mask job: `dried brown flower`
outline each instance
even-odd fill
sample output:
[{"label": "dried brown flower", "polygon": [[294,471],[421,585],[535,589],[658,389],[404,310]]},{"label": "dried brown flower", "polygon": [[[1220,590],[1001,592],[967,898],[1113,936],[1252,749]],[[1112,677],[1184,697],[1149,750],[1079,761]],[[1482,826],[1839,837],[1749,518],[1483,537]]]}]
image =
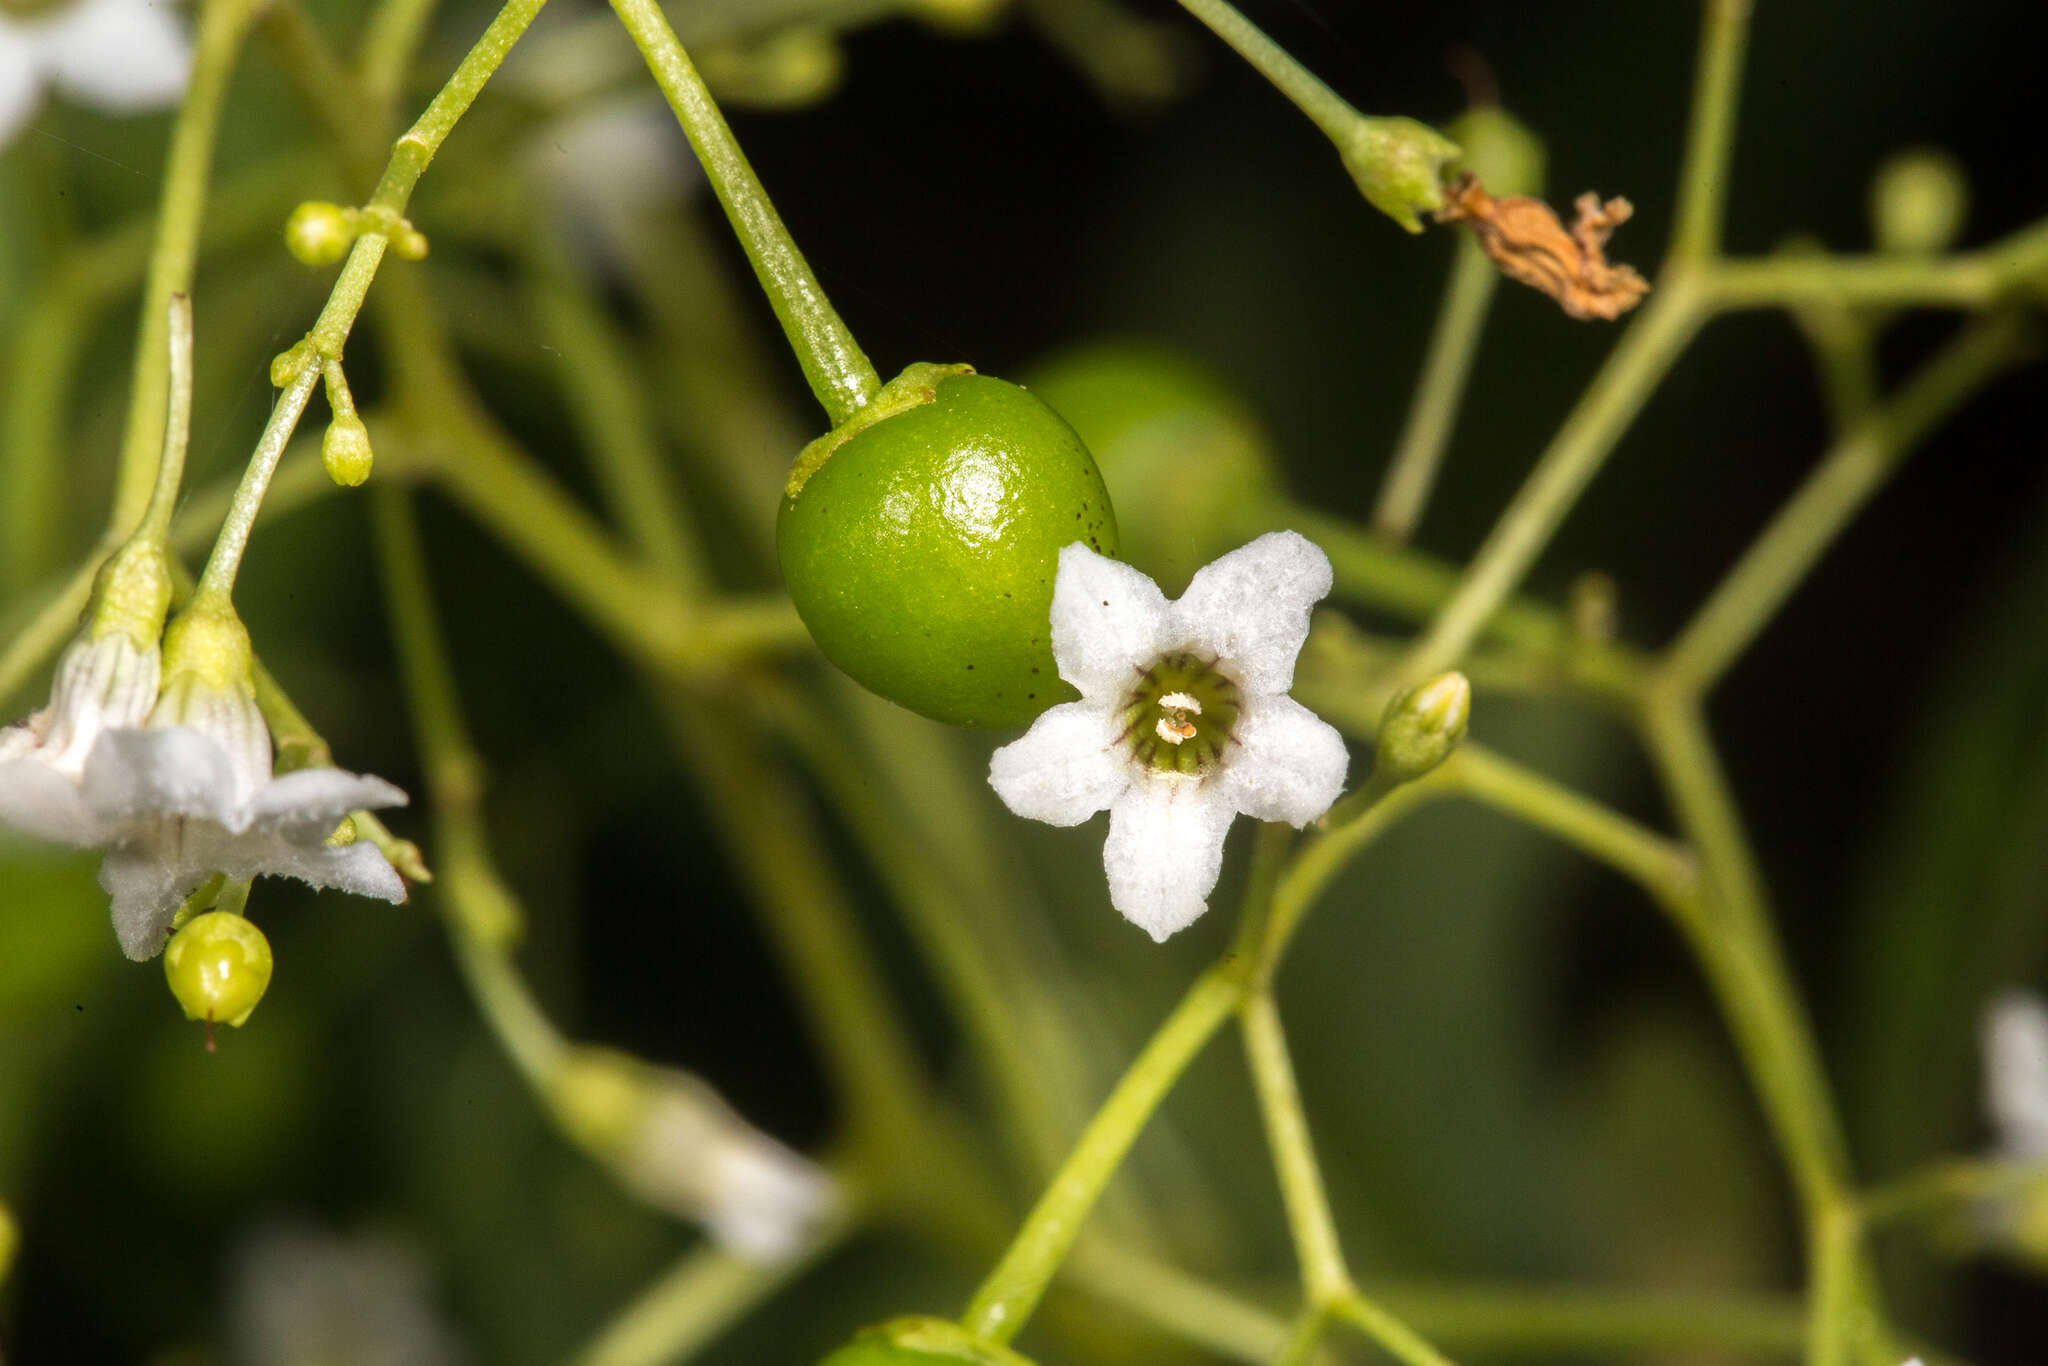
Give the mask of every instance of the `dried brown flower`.
[{"label": "dried brown flower", "polygon": [[1541,200],[1521,195],[1492,198],[1469,172],[1450,188],[1446,205],[1434,215],[1440,223],[1468,222],[1476,233],[1480,246],[1505,275],[1555,298],[1567,315],[1579,319],[1613,319],[1635,306],[1649,290],[1649,284],[1629,265],[1608,263],[1603,248],[1612,231],[1632,215],[1632,205],[1624,197],[1602,201],[1590,191],[1576,200],[1577,219],[1568,233],[1553,210]]}]

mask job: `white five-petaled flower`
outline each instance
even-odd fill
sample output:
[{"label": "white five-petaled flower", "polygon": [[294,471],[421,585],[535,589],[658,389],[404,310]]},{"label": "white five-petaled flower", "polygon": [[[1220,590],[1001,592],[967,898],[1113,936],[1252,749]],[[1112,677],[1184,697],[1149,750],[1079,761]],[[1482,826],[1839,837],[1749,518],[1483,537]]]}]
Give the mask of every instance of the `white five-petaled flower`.
[{"label": "white five-petaled flower", "polygon": [[2032,993],[2009,989],[1995,998],[1985,1012],[1982,1029],[1985,1099],[2000,1156],[2021,1161],[2048,1161],[2048,1003]]},{"label": "white five-petaled flower", "polygon": [[381,778],[320,766],[273,777],[271,738],[252,694],[242,689],[213,687],[187,672],[167,685],[146,727],[104,733],[85,764],[82,801],[102,826],[93,842],[111,845],[98,878],[111,897],[114,926],[125,953],[141,961],[163,949],[173,919],[184,899],[217,871],[233,881],[273,874],[396,903],[406,900],[404,883],[379,849],[367,843],[329,845],[328,838],[351,811],[405,805],[406,794]]},{"label": "white five-petaled flower", "polygon": [[48,6],[0,4],[0,147],[5,145],[38,108],[45,84],[53,84],[67,96],[119,114],[164,108],[177,102],[187,85],[192,57],[189,43],[167,0],[73,0]]},{"label": "white five-petaled flower", "polygon": [[1225,555],[1198,572],[1183,597],[1170,602],[1144,574],[1076,543],[1061,550],[1051,609],[1051,644],[1060,675],[1081,692],[1081,700],[1052,707],[1019,739],[991,756],[990,783],[1012,812],[1055,825],[1075,826],[1106,807],[1112,813],[1103,857],[1113,906],[1159,941],[1200,917],[1219,875],[1225,834],[1237,814],[1302,826],[1328,809],[1342,788],[1349,760],[1339,733],[1288,696],[1297,655],[1308,635],[1310,610],[1332,587],[1332,570],[1322,550],[1294,532],[1274,532]]}]

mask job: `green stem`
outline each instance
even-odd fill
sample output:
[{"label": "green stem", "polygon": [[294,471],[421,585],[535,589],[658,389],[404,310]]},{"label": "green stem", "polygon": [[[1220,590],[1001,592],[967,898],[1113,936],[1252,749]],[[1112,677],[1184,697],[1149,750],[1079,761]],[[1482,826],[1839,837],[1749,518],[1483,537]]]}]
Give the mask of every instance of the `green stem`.
[{"label": "green stem", "polygon": [[2048,1161],[1942,1159],[1862,1194],[1857,1202],[1861,1225],[1865,1230],[1900,1222],[1937,1220],[1986,1202],[2012,1197],[2037,1184],[2048,1186]]},{"label": "green stem", "polygon": [[1945,257],[1918,257],[1903,255],[1819,256],[1789,254],[1749,260],[1716,261],[1705,278],[1711,306],[1721,309],[1787,306],[1807,302],[1847,305],[1925,305],[1977,309],[1996,302],[2022,284],[2048,282],[2048,219],[2043,219],[1983,249]]},{"label": "green stem", "polygon": [[123,536],[140,521],[154,483],[167,403],[167,373],[163,365],[171,295],[191,293],[212,162],[227,87],[252,16],[255,0],[210,0],[201,7],[191,80],[172,135],[133,359],[134,371],[109,523],[110,536]]},{"label": "green stem", "polygon": [[1305,1300],[1312,1307],[1325,1309],[1350,1290],[1352,1284],[1316,1158],[1277,1007],[1269,990],[1255,990],[1246,997],[1240,1009],[1241,1032],[1301,1270]]},{"label": "green stem", "polygon": [[1853,1210],[1846,1208],[1829,1212],[1820,1220],[1809,1247],[1809,1303],[1806,1366],[1849,1366],[1852,1342],[1856,1336],[1857,1226]]},{"label": "green stem", "polygon": [[95,300],[79,283],[80,273],[69,265],[57,269],[18,327],[9,349],[7,405],[0,412],[0,449],[5,458],[0,467],[0,492],[4,492],[5,544],[0,549],[0,586],[17,589],[30,583],[51,557],[63,525],[63,435],[72,383],[81,356],[90,340]]},{"label": "green stem", "polygon": [[1499,274],[1472,237],[1460,236],[1444,297],[1411,406],[1380,492],[1373,518],[1373,531],[1395,544],[1408,540],[1430,496],[1448,444]]},{"label": "green stem", "polygon": [[319,367],[308,366],[281,392],[235,494],[196,589],[195,600],[228,601],[236,575],[264,497],[281,456],[321,376]]},{"label": "green stem", "polygon": [[1238,1005],[1243,989],[1240,970],[1221,965],[1202,973],[1119,1082],[1023,1224],[1011,1246],[975,1294],[960,1320],[970,1333],[990,1343],[1008,1343],[1023,1326],[1082,1229],[1086,1216],[1136,1138],[1188,1065]]},{"label": "green stem", "polygon": [[1656,294],[1621,339],[1465,571],[1458,587],[1403,662],[1401,678],[1415,681],[1456,665],[1525,574],[1665,372],[1694,334],[1703,314],[1690,279],[1668,274]]},{"label": "green stem", "polygon": [[1182,6],[1249,63],[1341,148],[1359,124],[1362,115],[1225,0],[1181,0]]},{"label": "green stem", "polygon": [[1676,687],[1698,692],[1710,688],[1743,653],[1848,522],[1876,492],[1917,442],[2009,364],[2026,332],[2019,316],[2006,312],[1973,324],[1916,374],[1903,390],[1846,432],[1720,584],[1671,648],[1664,664]]},{"label": "green stem", "polygon": [[709,93],[655,0],[613,0],[613,6],[678,118],[751,263],[812,390],[835,428],[863,408],[881,386],[879,376],[830,302],[791,237]]},{"label": "green stem", "polygon": [[137,535],[162,543],[167,537],[179,494],[189,441],[192,399],[193,328],[190,296],[177,292],[167,302],[168,382],[166,419],[154,486]]},{"label": "green stem", "polygon": [[396,104],[412,61],[439,0],[382,0],[367,22],[360,44],[358,62],[365,94],[375,109],[387,110]]},{"label": "green stem", "polygon": [[1217,1354],[1260,1366],[1267,1366],[1287,1345],[1289,1328],[1279,1317],[1221,1287],[1139,1252],[1095,1236],[1080,1240],[1062,1268],[1062,1282]]},{"label": "green stem", "polygon": [[1611,1356],[1725,1351],[1746,1355],[1796,1357],[1804,1344],[1804,1313],[1798,1302],[1679,1292],[1552,1287],[1481,1286],[1392,1286],[1381,1288],[1382,1300],[1434,1340],[1468,1351],[1494,1353],[1590,1353]]},{"label": "green stem", "polygon": [[1701,262],[1713,259],[1719,252],[1733,137],[1752,0],[1705,0],[1687,147],[1679,182],[1675,227],[1667,262]]},{"label": "green stem", "polygon": [[1450,1362],[1410,1325],[1354,1289],[1331,1306],[1334,1314],[1359,1330],[1389,1353],[1410,1366],[1451,1366]]}]

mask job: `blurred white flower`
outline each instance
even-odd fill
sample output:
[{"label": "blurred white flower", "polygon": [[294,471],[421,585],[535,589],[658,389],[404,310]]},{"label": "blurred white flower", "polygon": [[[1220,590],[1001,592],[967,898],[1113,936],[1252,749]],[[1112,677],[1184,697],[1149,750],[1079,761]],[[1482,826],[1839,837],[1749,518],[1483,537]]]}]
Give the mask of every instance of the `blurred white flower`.
[{"label": "blurred white flower", "polygon": [[785,1261],[807,1249],[840,1205],[836,1182],[823,1168],[747,1123],[707,1082],[679,1070],[653,1065],[607,1047],[581,1046],[570,1051],[549,1084],[556,1116],[576,1140],[611,1168],[635,1195],[656,1208],[702,1224],[718,1245],[740,1257],[761,1262]]},{"label": "blurred white flower", "polygon": [[217,871],[236,881],[271,874],[394,902],[405,901],[405,885],[383,854],[369,843],[326,843],[350,811],[405,805],[407,795],[384,779],[329,767],[304,769],[273,778],[271,738],[252,694],[242,687],[215,687],[186,671],[166,686],[146,727],[104,733],[86,761],[81,792],[85,806],[100,824],[98,843],[111,845],[98,879],[112,898],[112,918],[123,949],[132,959],[148,959],[163,949],[174,915],[185,898]]},{"label": "blurred white flower", "polygon": [[45,85],[54,85],[64,96],[119,114],[166,108],[181,99],[190,73],[192,50],[168,0],[73,0],[45,7],[28,6],[26,13],[0,5],[0,146],[5,146],[39,106]]},{"label": "blurred white flower", "polygon": [[87,805],[80,789],[88,757],[104,731],[141,725],[157,701],[162,657],[158,645],[138,646],[128,632],[114,628],[93,639],[83,636],[69,646],[57,665],[49,706],[0,731],[0,823],[42,838],[83,846],[106,843],[104,824]]},{"label": "blurred white flower", "polygon": [[1274,532],[1225,555],[1198,572],[1183,597],[1170,603],[1148,576],[1076,543],[1061,550],[1051,610],[1051,642],[1060,675],[1081,692],[1082,700],[1052,707],[1021,738],[991,756],[990,784],[1015,814],[1057,825],[1077,825],[1105,807],[1112,812],[1103,860],[1114,908],[1160,941],[1200,916],[1220,873],[1224,837],[1237,813],[1300,827],[1325,812],[1342,789],[1349,760],[1339,733],[1289,697],[1295,660],[1308,634],[1310,609],[1332,586],[1332,570],[1322,550],[1294,532]]},{"label": "blurred white flower", "polygon": [[2035,994],[2009,989],[1995,998],[1985,1012],[1982,1025],[1985,1099],[1998,1155],[2020,1161],[2048,1160],[2048,1004]]},{"label": "blurred white flower", "polygon": [[673,115],[658,95],[637,93],[595,100],[572,108],[540,127],[527,147],[523,165],[538,199],[552,208],[566,242],[587,266],[605,266],[626,258],[636,225],[652,215],[671,210],[701,183],[701,171]]},{"label": "blurred white flower", "polygon": [[308,1366],[312,1363],[347,1363],[351,1366],[457,1366],[466,1359],[452,1330],[430,1302],[430,1278],[420,1258],[403,1241],[387,1236],[340,1237],[305,1223],[275,1223],[259,1227],[241,1241],[230,1262],[226,1298],[229,1330],[228,1359],[232,1366]]}]

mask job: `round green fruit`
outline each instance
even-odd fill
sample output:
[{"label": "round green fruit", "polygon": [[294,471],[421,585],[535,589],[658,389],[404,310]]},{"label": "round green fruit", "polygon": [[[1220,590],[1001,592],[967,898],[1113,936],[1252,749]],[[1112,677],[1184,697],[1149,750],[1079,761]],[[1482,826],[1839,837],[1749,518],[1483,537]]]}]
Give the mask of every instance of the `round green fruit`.
[{"label": "round green fruit", "polygon": [[929,1318],[902,1318],[863,1330],[849,1343],[824,1359],[820,1366],[1018,1366],[1031,1366],[1030,1361],[1005,1347],[975,1342],[958,1324]]},{"label": "round green fruit", "polygon": [[826,656],[868,689],[929,717],[962,726],[1016,727],[1027,724],[1050,705],[1077,696],[1058,676],[1049,643],[1050,607],[1059,549],[1077,540],[1110,557],[1117,552],[1117,526],[1107,490],[1087,448],[1062,418],[1031,392],[961,366],[918,365],[887,385],[857,417],[807,448],[792,471],[778,522],[778,550],[784,579],[799,613]]},{"label": "round green fruit", "polygon": [[230,911],[211,911],[194,918],[177,931],[165,949],[164,962],[167,981],[188,1019],[242,1026],[264,995],[272,977],[273,957],[266,938],[252,922]]}]

